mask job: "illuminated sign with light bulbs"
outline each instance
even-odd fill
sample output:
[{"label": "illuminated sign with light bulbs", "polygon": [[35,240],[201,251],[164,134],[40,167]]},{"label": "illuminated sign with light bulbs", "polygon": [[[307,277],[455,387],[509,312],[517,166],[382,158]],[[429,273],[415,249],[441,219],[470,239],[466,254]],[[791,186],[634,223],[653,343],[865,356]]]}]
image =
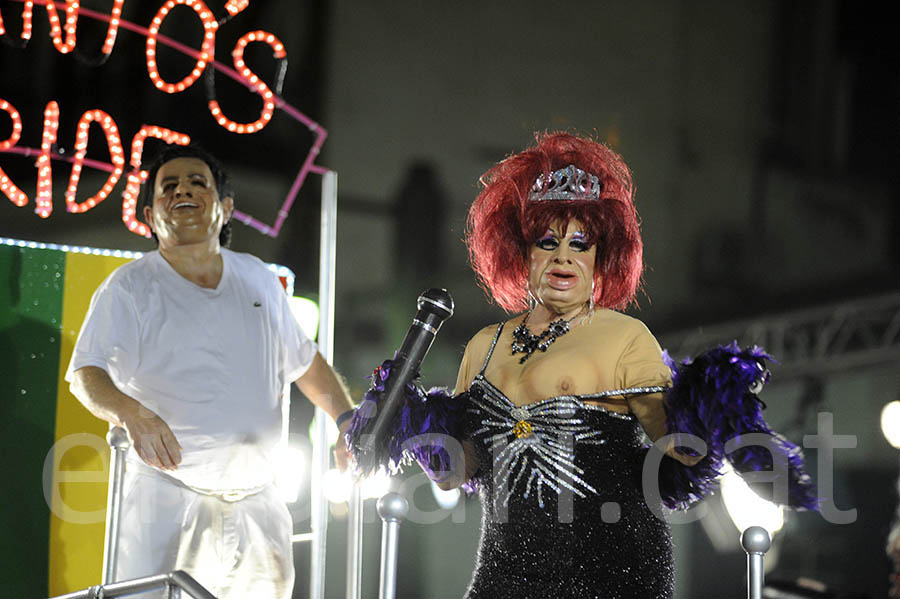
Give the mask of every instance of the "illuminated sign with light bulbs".
[{"label": "illuminated sign with light bulbs", "polygon": [[[276,237],[308,173],[325,173],[328,169],[312,164],[328,134],[323,128],[279,97],[280,82],[285,72],[287,55],[284,46],[276,36],[266,31],[251,31],[240,37],[232,51],[233,70],[215,60],[216,33],[221,25],[247,8],[250,0],[228,0],[224,6],[228,16],[218,21],[203,0],[168,0],[162,4],[146,29],[121,18],[124,0],[115,0],[108,15],[80,7],[79,0],[68,0],[64,3],[47,0],[15,0],[22,3],[22,28],[19,45],[23,46],[31,39],[34,5],[45,6],[50,27],[50,38],[58,53],[67,54],[75,50],[78,17],[85,17],[105,22],[108,26],[100,56],[87,62],[92,65],[102,64],[113,50],[120,26],[146,37],[146,64],[148,76],[155,87],[163,93],[177,94],[191,87],[206,73],[207,109],[216,122],[227,131],[237,134],[255,134],[267,126],[277,107],[315,133],[315,140],[304,160],[274,223],[270,225],[238,210],[234,210],[234,218],[272,237]],[[52,214],[52,160],[71,161],[72,168],[65,194],[66,210],[75,213],[87,212],[106,199],[125,173],[125,154],[118,127],[112,116],[99,109],[85,111],[78,122],[73,156],[63,155],[55,150],[60,113],[57,102],[52,100],[45,106],[41,149],[18,147],[22,131],[22,116],[11,103],[0,97],[0,111],[7,114],[12,124],[10,137],[0,142],[0,152],[36,157],[37,185],[35,212],[44,219]],[[147,179],[147,172],[141,169],[143,145],[147,138],[157,138],[167,143],[190,144],[190,135],[145,123],[131,139],[129,167],[122,197],[122,218],[128,230],[149,238],[150,229],[136,218],[137,202],[141,184]],[[225,115],[215,97],[214,75],[216,70],[241,83],[260,97],[263,103],[259,116],[254,122],[236,123]],[[180,4],[192,9],[203,25],[203,41],[198,52],[160,34],[159,30],[172,9]],[[280,68],[275,92],[245,64],[244,51],[250,43],[264,43],[271,48]],[[194,68],[182,80],[174,83],[164,80],[160,74],[156,58],[158,44],[164,44],[195,59]],[[81,173],[85,166],[109,172],[106,182],[96,194],[80,202],[75,198]],[[94,122],[104,133],[112,164],[86,159],[89,130]],[[16,206],[25,207],[30,199],[0,168],[0,190]],[[0,8],[0,35],[8,36]],[[65,9],[65,24],[61,23],[59,10]]]}]

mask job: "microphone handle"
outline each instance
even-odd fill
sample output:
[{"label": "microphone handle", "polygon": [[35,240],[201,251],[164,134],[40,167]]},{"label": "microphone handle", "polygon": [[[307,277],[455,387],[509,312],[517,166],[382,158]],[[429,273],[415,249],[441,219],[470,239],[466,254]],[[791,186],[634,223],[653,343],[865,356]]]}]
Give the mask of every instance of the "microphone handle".
[{"label": "microphone handle", "polygon": [[414,377],[425,355],[430,348],[435,336],[436,327],[431,327],[427,317],[420,319],[423,311],[419,311],[399,350],[395,359],[377,415],[373,419],[369,428],[362,437],[360,447],[362,453],[371,452],[382,443],[392,423],[393,417],[401,405],[406,386]]}]

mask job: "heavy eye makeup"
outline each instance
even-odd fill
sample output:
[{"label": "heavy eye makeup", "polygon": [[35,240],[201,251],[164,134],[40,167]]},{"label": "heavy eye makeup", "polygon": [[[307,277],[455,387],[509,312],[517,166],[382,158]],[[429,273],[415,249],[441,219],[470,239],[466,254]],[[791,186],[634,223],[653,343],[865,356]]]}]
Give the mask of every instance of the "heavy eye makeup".
[{"label": "heavy eye makeup", "polygon": [[[560,241],[556,235],[547,233],[534,244],[541,250],[551,251],[559,247]],[[569,248],[576,252],[584,252],[589,250],[591,246],[587,242],[582,233],[576,232],[568,242]]]},{"label": "heavy eye makeup", "polygon": [[551,251],[555,249],[559,246],[559,241],[555,236],[551,235],[546,235],[540,239],[534,244],[539,248],[543,250]]},{"label": "heavy eye makeup", "polygon": [[584,252],[589,250],[591,246],[587,241],[582,233],[578,232],[570,239],[569,243],[569,247],[573,250],[577,252]]}]

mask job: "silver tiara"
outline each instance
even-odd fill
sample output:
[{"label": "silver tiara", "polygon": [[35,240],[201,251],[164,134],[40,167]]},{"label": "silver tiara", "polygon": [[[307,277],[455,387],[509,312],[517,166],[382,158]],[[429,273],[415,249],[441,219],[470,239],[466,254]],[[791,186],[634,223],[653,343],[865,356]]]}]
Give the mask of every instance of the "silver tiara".
[{"label": "silver tiara", "polygon": [[540,174],[528,196],[529,201],[562,200],[599,200],[601,187],[598,177],[588,173],[571,164],[565,168],[559,169],[550,174]]}]

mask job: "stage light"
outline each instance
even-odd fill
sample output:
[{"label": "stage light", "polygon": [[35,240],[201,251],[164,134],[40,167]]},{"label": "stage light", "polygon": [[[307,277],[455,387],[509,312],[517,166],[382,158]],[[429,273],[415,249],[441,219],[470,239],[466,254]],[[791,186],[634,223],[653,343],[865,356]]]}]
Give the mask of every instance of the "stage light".
[{"label": "stage light", "polygon": [[740,533],[750,526],[760,526],[766,529],[772,538],[784,526],[784,512],[783,508],[760,497],[749,486],[738,474],[728,467],[720,480],[722,501],[732,521]]},{"label": "stage light", "polygon": [[[78,122],[75,147],[75,156],[66,193],[66,204],[68,212],[81,213],[88,211],[105,199],[112,191],[122,174],[125,162],[124,153],[115,121],[106,113],[100,110],[93,110],[85,113]],[[91,122],[97,122],[101,127],[106,137],[107,145],[114,168],[99,192],[80,204],[76,203],[76,192],[84,162],[89,136],[89,129]]]},{"label": "stage light", "polygon": [[881,412],[881,427],[883,434],[890,445],[900,450],[900,401],[895,400],[890,402],[884,406]]},{"label": "stage light", "polygon": [[[337,441],[339,433],[339,431],[334,421],[329,417],[325,415],[326,441],[329,447],[333,447]],[[310,423],[309,436],[310,440],[315,438],[314,428],[315,424],[315,419]]]},{"label": "stage light", "polygon": [[289,296],[288,300],[291,311],[295,319],[299,324],[305,335],[310,339],[315,339],[319,320],[319,312],[318,305],[313,301],[307,298]]},{"label": "stage light", "polygon": [[353,478],[349,471],[341,472],[336,469],[330,469],[324,473],[322,481],[323,492],[327,500],[332,503],[345,503],[349,499],[353,484]]},{"label": "stage light", "polygon": [[280,496],[285,503],[293,503],[297,501],[307,473],[306,469],[310,459],[302,448],[286,444],[278,450],[275,456],[276,476],[275,486]]},{"label": "stage light", "polygon": [[391,477],[383,470],[379,470],[361,481],[360,493],[363,499],[376,499],[381,497],[391,490]]},{"label": "stage light", "polygon": [[[167,93],[173,94],[181,92],[191,86],[203,72],[208,62],[214,60],[215,54],[215,40],[218,24],[210,10],[202,0],[168,0],[159,10],[154,17],[148,30],[146,45],[146,63],[150,79],[157,88]],[[176,5],[185,5],[192,9],[200,17],[204,31],[200,54],[195,63],[193,70],[187,76],[177,83],[171,84],[162,79],[159,73],[156,58],[157,39],[160,27],[168,14]]]},{"label": "stage light", "polygon": [[431,481],[431,489],[434,497],[438,505],[443,509],[449,510],[455,507],[459,502],[461,495],[460,489],[456,488],[449,490],[443,490],[433,481]]}]

